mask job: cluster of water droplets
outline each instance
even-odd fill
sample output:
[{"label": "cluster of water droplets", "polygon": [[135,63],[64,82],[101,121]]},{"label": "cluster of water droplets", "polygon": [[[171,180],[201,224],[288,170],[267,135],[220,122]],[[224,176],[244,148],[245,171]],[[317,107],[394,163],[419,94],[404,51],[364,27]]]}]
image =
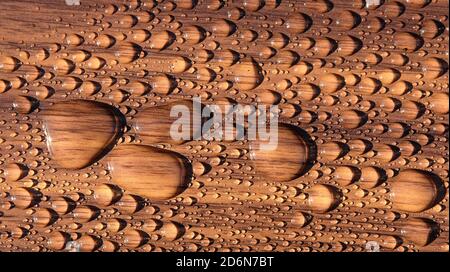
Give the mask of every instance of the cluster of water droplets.
[{"label": "cluster of water droplets", "polygon": [[[448,2],[433,0],[384,1],[372,5],[365,1],[187,0],[162,1],[142,0],[124,1],[120,4],[106,1],[85,1],[78,6],[34,4],[18,10],[15,1],[2,1],[3,13],[12,15],[0,19],[0,250],[76,251],[364,251],[368,242],[375,241],[385,250],[406,251],[427,250],[448,252],[448,12]],[[280,110],[279,141],[276,151],[266,152],[252,148],[260,141],[173,141],[169,135],[171,105],[188,103],[198,95],[207,104],[277,104]]]}]

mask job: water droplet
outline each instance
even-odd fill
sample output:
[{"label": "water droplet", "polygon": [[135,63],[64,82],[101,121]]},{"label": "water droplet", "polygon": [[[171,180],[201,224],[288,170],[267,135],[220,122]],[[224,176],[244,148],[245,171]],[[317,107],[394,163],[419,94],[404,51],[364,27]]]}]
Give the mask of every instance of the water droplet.
[{"label": "water droplet", "polygon": [[132,230],[127,230],[124,235],[125,238],[124,241],[125,246],[133,248],[137,248],[143,245],[149,239],[147,234],[145,232],[138,230],[130,229]]},{"label": "water droplet", "polygon": [[15,71],[16,70],[20,67],[21,62],[16,58],[9,56],[1,56],[0,59],[0,71],[11,72]]},{"label": "water droplet", "polygon": [[62,250],[66,247],[66,243],[68,242],[70,238],[68,234],[64,232],[60,231],[55,231],[51,233],[47,241],[47,244],[50,249],[55,250]]},{"label": "water droplet", "polygon": [[244,59],[238,64],[233,68],[233,78],[234,86],[236,89],[245,91],[253,89],[260,85],[263,80],[262,70],[258,64],[252,59]]},{"label": "water droplet", "polygon": [[330,211],[334,209],[339,205],[340,201],[340,195],[338,190],[335,186],[318,184],[313,186],[307,191],[308,195],[308,205],[314,212],[323,213]]},{"label": "water droplet", "polygon": [[118,201],[122,195],[120,189],[120,188],[111,184],[101,184],[94,189],[94,198],[96,202],[97,203],[103,206],[108,206]]},{"label": "water droplet", "polygon": [[439,230],[439,226],[433,221],[429,219],[423,218],[419,218],[415,217],[413,218],[409,218],[401,223],[401,233],[404,238],[408,241],[412,242],[419,246],[425,246],[427,245],[437,238]]},{"label": "water droplet", "polygon": [[293,32],[294,34],[307,32],[306,31],[311,27],[313,21],[312,20],[309,16],[303,13],[294,13],[287,17],[287,19],[285,25],[288,30]]},{"label": "water droplet", "polygon": [[405,49],[412,52],[412,51],[416,51],[420,48],[422,47],[424,42],[422,38],[416,34],[409,32],[399,32],[394,35],[394,43],[397,47],[401,49]]},{"label": "water droplet", "polygon": [[367,114],[364,113],[360,111],[354,110],[347,110],[342,113],[341,117],[342,121],[342,125],[346,128],[353,129],[360,127],[366,123],[368,119]]},{"label": "water droplet", "polygon": [[14,98],[13,106],[18,112],[23,114],[27,114],[32,112],[39,107],[39,101],[36,99],[32,97],[26,96],[18,96]]},{"label": "water droplet", "polygon": [[310,218],[311,216],[302,212],[298,212],[292,217],[291,222],[295,227],[297,227],[301,228],[305,226],[310,222],[311,218]]},{"label": "water droplet", "polygon": [[154,77],[151,79],[151,83],[152,89],[155,93],[159,94],[164,95],[170,94],[175,88],[177,84],[173,77],[170,76],[166,74],[162,74]]},{"label": "water droplet", "polygon": [[166,31],[160,31],[162,32],[153,33],[150,39],[149,40],[149,47],[152,49],[158,50],[160,51],[165,49],[170,46],[173,42],[175,38],[175,36],[172,32]]},{"label": "water droplet", "polygon": [[180,224],[176,222],[170,221],[166,222],[165,221],[159,231],[164,238],[165,239],[169,241],[173,241],[180,238],[184,235],[185,231],[185,227]]},{"label": "water droplet", "polygon": [[118,45],[118,47],[115,52],[115,56],[116,56],[119,63],[130,63],[134,61],[139,58],[139,56],[142,50],[142,48],[138,45],[134,43],[128,42],[123,42]]},{"label": "water droplet", "polygon": [[278,141],[275,150],[270,150],[275,147],[274,144],[269,141],[256,140],[250,142],[251,154],[251,158],[255,166],[256,171],[263,175],[266,179],[267,178],[279,181],[289,181],[302,175],[309,170],[311,163],[313,163],[315,156],[315,149],[310,140],[308,135],[304,131],[292,126],[283,124],[279,124],[278,129]]},{"label": "water droplet", "polygon": [[[147,144],[167,143],[176,144],[180,144],[186,141],[182,139],[173,139],[170,133],[172,126],[175,122],[185,131],[189,131],[189,135],[188,139],[194,139],[194,133],[201,131],[201,124],[194,124],[194,120],[201,118],[201,112],[194,112],[192,102],[187,100],[182,100],[155,107],[152,107],[145,109],[136,116],[135,122],[134,126],[139,137]],[[171,117],[171,110],[175,107],[182,107],[188,111],[188,114],[183,114],[180,116]]]},{"label": "water droplet", "polygon": [[10,191],[10,198],[14,205],[19,208],[24,209],[28,208],[36,204],[38,200],[38,195],[34,190],[27,188],[20,187],[14,189]]},{"label": "water droplet", "polygon": [[448,114],[449,112],[449,95],[446,93],[435,93],[428,99],[430,103],[429,106],[431,110],[439,114]]},{"label": "water droplet", "polygon": [[333,174],[333,175],[335,179],[340,185],[345,186],[346,186],[355,182],[360,179],[361,173],[361,172],[358,168],[350,166],[337,166],[335,170]]},{"label": "water droplet", "polygon": [[73,101],[57,103],[42,112],[42,117],[45,123],[45,128],[47,144],[52,156],[59,165],[65,168],[74,169],[81,169],[91,164],[104,156],[105,153],[112,148],[121,132],[121,128],[123,123],[123,119],[115,109],[105,104],[91,101],[75,100]]},{"label": "water droplet", "polygon": [[16,163],[11,163],[6,167],[5,174],[7,180],[12,181],[17,181],[27,176],[28,174],[28,167],[22,164]]},{"label": "water droplet", "polygon": [[191,167],[185,158],[178,154],[170,151],[164,150],[149,146],[139,145],[121,145],[113,150],[108,156],[108,166],[112,173],[113,181],[124,189],[130,192],[147,197],[153,200],[162,200],[169,199],[179,194],[185,190],[188,184],[192,171]]},{"label": "water droplet", "polygon": [[434,206],[442,197],[443,186],[441,180],[430,173],[412,169],[408,169],[403,171],[390,182],[391,186],[391,191],[390,196],[393,203],[393,208],[408,212],[422,212]]}]

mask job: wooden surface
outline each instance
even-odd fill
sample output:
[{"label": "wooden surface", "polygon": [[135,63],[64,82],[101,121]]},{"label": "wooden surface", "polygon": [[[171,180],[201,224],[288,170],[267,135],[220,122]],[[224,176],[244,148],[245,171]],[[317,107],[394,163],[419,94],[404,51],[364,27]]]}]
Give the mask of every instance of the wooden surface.
[{"label": "wooden surface", "polygon": [[[449,194],[448,132],[449,114],[448,64],[449,20],[448,0],[349,1],[229,0],[118,1],[106,0],[81,0],[81,5],[67,6],[64,0],[24,1],[2,0],[0,17],[0,251],[364,251],[376,241],[382,251],[449,251]],[[206,141],[174,141],[169,137],[170,105],[186,105],[196,96],[201,96],[203,105],[276,104],[280,110],[278,145],[276,151],[266,152],[254,150],[260,140]]]}]

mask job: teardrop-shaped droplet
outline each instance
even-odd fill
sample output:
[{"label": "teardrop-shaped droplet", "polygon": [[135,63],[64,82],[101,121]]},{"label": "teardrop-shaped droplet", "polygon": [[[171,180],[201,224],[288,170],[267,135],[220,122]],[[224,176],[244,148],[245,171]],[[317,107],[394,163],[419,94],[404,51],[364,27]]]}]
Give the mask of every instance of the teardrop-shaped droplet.
[{"label": "teardrop-shaped droplet", "polygon": [[149,146],[141,145],[121,145],[114,149],[108,156],[108,166],[112,173],[113,181],[128,192],[146,197],[152,200],[165,200],[175,197],[186,189],[192,172],[191,166],[183,156],[173,152]]},{"label": "teardrop-shaped droplet", "polygon": [[123,118],[117,110],[109,105],[94,101],[74,100],[75,101],[61,102],[53,105],[44,110],[41,115],[44,121],[47,144],[53,158],[61,167],[72,169],[78,169],[83,168],[93,163],[105,155],[110,150],[117,140],[120,135],[123,124]]},{"label": "teardrop-shaped droplet", "polygon": [[308,135],[304,131],[292,126],[283,124],[279,124],[278,129],[278,137],[277,141],[263,140],[255,140],[250,142],[251,158],[255,166],[255,170],[266,178],[278,181],[289,181],[302,175],[307,171],[314,160],[316,151],[310,140]]},{"label": "teardrop-shaped droplet", "polygon": [[390,194],[393,204],[393,208],[408,212],[422,212],[432,207],[443,197],[442,195],[444,188],[442,183],[439,178],[427,172],[411,169],[401,171],[399,175],[394,178],[391,183],[391,190]]}]

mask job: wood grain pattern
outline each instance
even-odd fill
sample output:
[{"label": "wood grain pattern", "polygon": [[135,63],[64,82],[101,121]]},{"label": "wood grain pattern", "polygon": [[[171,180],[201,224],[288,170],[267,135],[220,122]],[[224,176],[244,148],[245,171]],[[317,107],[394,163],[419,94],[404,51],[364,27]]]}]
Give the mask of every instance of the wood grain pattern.
[{"label": "wood grain pattern", "polygon": [[[368,250],[368,245],[377,243],[382,251],[449,251],[449,188],[448,137],[449,112],[448,57],[449,27],[448,0],[299,0],[81,0],[79,5],[66,5],[65,0],[1,0],[0,18],[0,251],[335,251],[358,252]],[[168,130],[174,118],[169,116],[170,105],[189,103],[200,96],[204,105],[277,105],[279,113],[278,147],[273,153],[254,150],[261,140],[206,140],[172,141]]]}]

